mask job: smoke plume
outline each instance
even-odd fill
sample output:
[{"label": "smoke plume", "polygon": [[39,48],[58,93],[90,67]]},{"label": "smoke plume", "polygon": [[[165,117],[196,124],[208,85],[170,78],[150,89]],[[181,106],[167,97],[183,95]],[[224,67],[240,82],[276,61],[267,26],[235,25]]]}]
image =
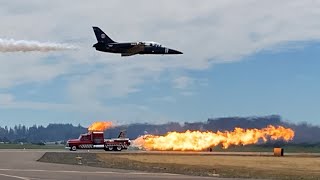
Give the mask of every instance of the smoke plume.
[{"label": "smoke plume", "polygon": [[8,39],[0,39],[0,52],[22,52],[37,51],[42,52],[55,51],[68,50],[72,50],[76,49],[76,47],[71,45],[66,44],[52,43],[47,43],[49,42],[43,43],[35,41],[18,40]]}]

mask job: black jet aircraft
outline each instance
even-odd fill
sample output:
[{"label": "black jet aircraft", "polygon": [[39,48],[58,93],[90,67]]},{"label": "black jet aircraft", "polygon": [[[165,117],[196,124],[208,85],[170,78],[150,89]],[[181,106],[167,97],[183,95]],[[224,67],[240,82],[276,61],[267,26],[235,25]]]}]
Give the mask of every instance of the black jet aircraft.
[{"label": "black jet aircraft", "polygon": [[101,29],[97,27],[93,27],[94,32],[97,40],[98,42],[92,46],[96,48],[97,52],[98,51],[113,53],[120,53],[122,57],[123,56],[130,56],[138,54],[154,54],[167,55],[180,54],[184,54],[181,52],[165,47],[164,47],[158,43],[152,42],[129,42],[119,43],[114,41],[104,33]]}]

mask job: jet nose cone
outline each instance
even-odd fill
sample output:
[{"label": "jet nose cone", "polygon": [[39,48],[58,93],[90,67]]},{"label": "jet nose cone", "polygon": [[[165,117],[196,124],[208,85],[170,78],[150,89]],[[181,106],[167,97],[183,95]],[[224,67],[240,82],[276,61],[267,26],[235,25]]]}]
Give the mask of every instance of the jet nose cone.
[{"label": "jet nose cone", "polygon": [[169,49],[168,54],[184,54],[182,52],[172,49]]}]

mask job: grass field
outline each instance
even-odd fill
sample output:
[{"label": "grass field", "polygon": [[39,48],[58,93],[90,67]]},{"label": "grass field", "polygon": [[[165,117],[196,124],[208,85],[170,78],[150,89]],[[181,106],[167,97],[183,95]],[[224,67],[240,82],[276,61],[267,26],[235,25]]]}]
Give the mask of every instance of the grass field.
[{"label": "grass field", "polygon": [[0,144],[0,149],[62,149],[66,146],[62,145],[44,145],[28,144],[22,144],[24,145],[18,144]]},{"label": "grass field", "polygon": [[[119,154],[115,155],[105,154],[98,154],[97,156],[101,161],[110,162],[110,159],[118,158],[119,160],[114,161],[122,161],[128,164],[135,164],[131,167],[140,167],[139,170],[145,170],[150,171],[161,170],[165,172],[209,176],[216,173],[220,175],[220,177],[234,177],[251,178],[284,179],[320,179],[320,157],[274,157],[252,156],[224,156],[202,155],[186,155],[138,154],[134,155],[130,154]],[[125,165],[118,163],[120,167]]]},{"label": "grass field", "polygon": [[94,153],[87,153],[83,152],[78,153],[62,152],[47,152],[39,161],[44,162],[68,164],[78,164],[76,157],[81,155],[83,165],[110,168],[135,170],[151,172],[157,172],[181,174],[200,176],[215,176],[217,173],[220,177],[237,178],[278,179],[303,179],[320,180],[320,157],[316,156],[312,157],[308,156],[301,157],[297,156],[286,156],[282,157],[266,156],[215,155],[209,154],[180,154],[161,153],[157,154],[149,153],[130,153],[124,152],[112,153],[100,152]]}]

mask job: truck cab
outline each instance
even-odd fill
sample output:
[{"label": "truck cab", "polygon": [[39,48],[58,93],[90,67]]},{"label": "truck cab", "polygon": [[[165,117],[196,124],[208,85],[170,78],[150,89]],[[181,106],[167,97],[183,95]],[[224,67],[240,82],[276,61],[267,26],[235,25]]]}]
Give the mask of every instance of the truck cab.
[{"label": "truck cab", "polygon": [[121,132],[118,138],[110,139],[104,139],[104,133],[102,132],[89,132],[85,134],[81,134],[78,139],[71,139],[67,141],[66,148],[70,150],[71,151],[75,151],[78,149],[103,149],[107,151],[111,151],[112,150],[116,151],[120,151],[124,149],[127,149],[130,144],[130,140],[129,139],[124,137],[124,132]]}]

